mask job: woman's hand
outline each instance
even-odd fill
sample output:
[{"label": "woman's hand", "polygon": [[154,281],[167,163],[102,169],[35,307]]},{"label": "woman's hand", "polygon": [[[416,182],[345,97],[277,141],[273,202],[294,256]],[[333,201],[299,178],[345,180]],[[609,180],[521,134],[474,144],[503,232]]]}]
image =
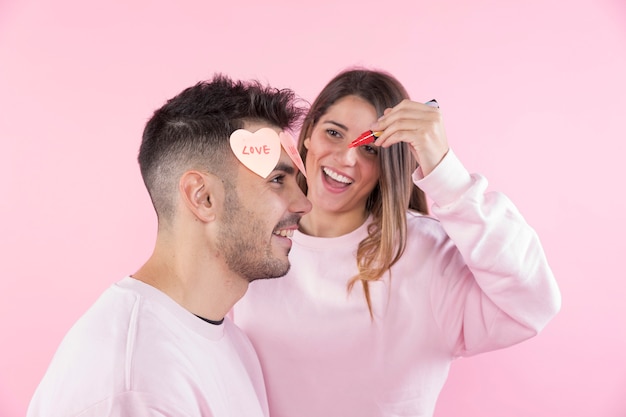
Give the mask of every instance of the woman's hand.
[{"label": "woman's hand", "polygon": [[386,109],[383,116],[371,127],[371,131],[383,131],[380,137],[373,143],[378,146],[388,147],[395,143],[404,142],[408,143],[410,148],[420,167],[424,176],[428,175],[439,163],[449,150],[441,114],[438,107],[412,101],[405,99],[393,108]]}]

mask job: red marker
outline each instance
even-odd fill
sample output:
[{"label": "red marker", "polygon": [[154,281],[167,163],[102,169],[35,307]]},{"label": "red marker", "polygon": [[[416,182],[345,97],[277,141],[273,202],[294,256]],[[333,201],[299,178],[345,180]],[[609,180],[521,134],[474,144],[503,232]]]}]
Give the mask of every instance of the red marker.
[{"label": "red marker", "polygon": [[[380,131],[374,131],[368,130],[362,134],[349,144],[349,148],[351,148],[366,145],[374,142],[384,132]],[[436,100],[433,99],[424,104],[429,106],[439,108],[439,106]]]},{"label": "red marker", "polygon": [[362,134],[357,138],[349,144],[349,148],[351,148],[369,144],[374,142],[383,132],[379,131],[373,132],[375,131],[368,130]]}]

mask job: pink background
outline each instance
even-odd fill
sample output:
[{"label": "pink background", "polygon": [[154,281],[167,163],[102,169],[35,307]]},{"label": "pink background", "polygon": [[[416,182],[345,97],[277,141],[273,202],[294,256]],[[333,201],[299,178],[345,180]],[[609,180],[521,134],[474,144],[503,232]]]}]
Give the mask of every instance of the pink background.
[{"label": "pink background", "polygon": [[63,334],[108,285],[135,270],[150,254],[156,230],[155,218],[135,160],[143,125],[153,110],[178,91],[219,71],[237,78],[258,78],[279,87],[291,87],[309,101],[335,73],[349,65],[359,64],[391,71],[405,84],[415,100],[439,99],[451,144],[469,169],[487,175],[492,189],[505,190],[539,233],[563,293],[563,310],[539,337],[513,348],[455,362],[435,416],[506,417],[626,417],[626,274],[620,266],[625,257],[626,212],[624,162],[626,131],[626,3],[622,0],[525,0],[355,1],[322,0],[313,2],[236,0],[215,4],[209,1],[135,1],[86,2],[81,0],[31,1],[0,1],[0,347],[0,417],[22,415]]}]

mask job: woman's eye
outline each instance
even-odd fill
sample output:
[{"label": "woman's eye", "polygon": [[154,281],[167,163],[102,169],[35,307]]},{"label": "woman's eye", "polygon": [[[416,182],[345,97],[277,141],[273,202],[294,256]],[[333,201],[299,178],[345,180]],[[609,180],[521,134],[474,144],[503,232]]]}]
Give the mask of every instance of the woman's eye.
[{"label": "woman's eye", "polygon": [[378,154],[378,151],[375,146],[366,145],[362,145],[361,147],[365,152],[369,154],[376,155]]},{"label": "woman's eye", "polygon": [[335,130],[333,129],[327,129],[326,131],[329,136],[336,138],[341,138],[341,134]]}]

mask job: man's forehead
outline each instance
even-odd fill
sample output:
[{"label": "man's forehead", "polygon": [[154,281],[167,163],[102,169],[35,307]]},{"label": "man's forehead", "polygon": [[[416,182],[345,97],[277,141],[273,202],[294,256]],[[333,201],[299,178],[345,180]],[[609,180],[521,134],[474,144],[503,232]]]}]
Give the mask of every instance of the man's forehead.
[{"label": "man's forehead", "polygon": [[289,170],[294,170],[294,172],[299,169],[298,168],[292,159],[289,155],[285,150],[285,149],[281,147],[281,152],[279,160],[275,169],[280,169],[285,170],[285,168],[289,168]]}]

